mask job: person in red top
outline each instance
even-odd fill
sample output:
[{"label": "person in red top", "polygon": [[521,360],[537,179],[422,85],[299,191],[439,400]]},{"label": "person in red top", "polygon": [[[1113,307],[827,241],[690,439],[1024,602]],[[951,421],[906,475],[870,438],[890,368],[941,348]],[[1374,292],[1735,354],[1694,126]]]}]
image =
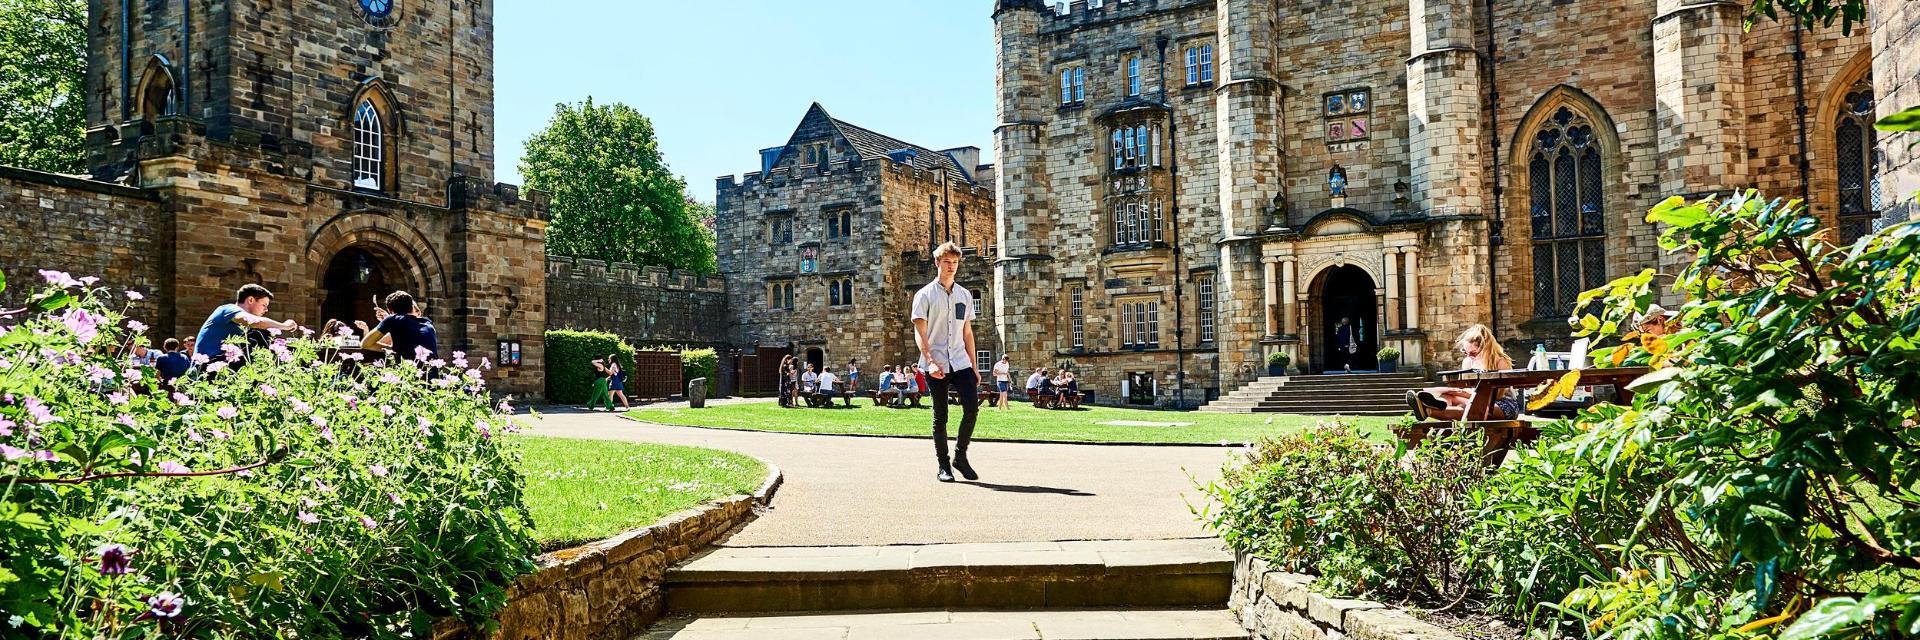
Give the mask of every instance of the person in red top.
[{"label": "person in red top", "polygon": [[916,382],[916,387],[921,393],[925,393],[928,388],[926,376],[924,370],[918,363],[913,366],[913,372]]}]

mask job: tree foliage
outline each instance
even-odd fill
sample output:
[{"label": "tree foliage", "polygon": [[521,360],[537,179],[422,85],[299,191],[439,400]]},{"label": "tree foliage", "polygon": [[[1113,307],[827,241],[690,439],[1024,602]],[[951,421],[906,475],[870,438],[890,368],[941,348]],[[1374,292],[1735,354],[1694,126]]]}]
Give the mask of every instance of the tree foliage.
[{"label": "tree foliage", "polygon": [[85,72],[87,55],[86,4],[81,0],[0,0],[0,164],[73,174],[84,170],[84,132],[86,120]]},{"label": "tree foliage", "polygon": [[551,195],[551,217],[547,239],[549,254],[688,269],[706,274],[716,270],[713,235],[701,225],[685,194],[685,182],[670,172],[660,152],[653,125],[646,117],[625,104],[598,105],[590,98],[577,105],[558,104],[551,124],[528,140],[520,168],[528,186]]}]

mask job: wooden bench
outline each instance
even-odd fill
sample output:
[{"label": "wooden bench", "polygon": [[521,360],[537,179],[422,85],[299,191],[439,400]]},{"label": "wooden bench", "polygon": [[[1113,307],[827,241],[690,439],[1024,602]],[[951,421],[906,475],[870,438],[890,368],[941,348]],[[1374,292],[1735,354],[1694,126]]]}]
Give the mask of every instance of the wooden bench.
[{"label": "wooden bench", "polygon": [[1481,420],[1459,422],[1429,421],[1393,428],[1394,433],[1410,447],[1417,446],[1430,435],[1436,437],[1448,435],[1459,429],[1476,430],[1484,434],[1483,451],[1487,465],[1499,465],[1504,459],[1506,451],[1516,444],[1531,442],[1539,437],[1540,430],[1523,420]]}]

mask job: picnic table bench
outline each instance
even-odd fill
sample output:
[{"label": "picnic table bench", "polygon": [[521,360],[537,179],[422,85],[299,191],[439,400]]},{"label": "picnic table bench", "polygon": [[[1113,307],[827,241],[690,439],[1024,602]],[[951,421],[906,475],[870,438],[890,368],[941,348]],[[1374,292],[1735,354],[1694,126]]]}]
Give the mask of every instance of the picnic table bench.
[{"label": "picnic table bench", "polygon": [[[1469,389],[1474,392],[1461,422],[1438,420],[1422,422],[1395,429],[1396,435],[1414,446],[1430,435],[1458,428],[1477,429],[1485,434],[1485,450],[1489,464],[1498,464],[1512,444],[1529,442],[1538,437],[1540,431],[1523,416],[1495,419],[1488,417],[1493,402],[1511,388],[1532,388],[1546,382],[1557,380],[1574,370],[1501,370],[1497,371],[1466,371],[1444,372],[1439,375],[1441,385]],[[1631,402],[1632,391],[1626,388],[1628,384],[1651,371],[1648,367],[1580,368],[1580,386],[1614,386],[1619,403]]]}]

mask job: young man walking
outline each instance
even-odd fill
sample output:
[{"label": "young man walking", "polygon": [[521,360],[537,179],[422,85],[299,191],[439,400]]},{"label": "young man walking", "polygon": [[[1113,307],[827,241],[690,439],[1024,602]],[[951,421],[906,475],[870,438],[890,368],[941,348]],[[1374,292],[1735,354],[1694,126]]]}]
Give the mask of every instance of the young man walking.
[{"label": "young man walking", "polygon": [[[953,481],[952,471],[957,469],[966,480],[977,480],[978,476],[967,460],[967,450],[978,412],[979,377],[971,358],[976,351],[971,322],[977,314],[975,301],[968,290],[953,282],[962,258],[962,251],[949,241],[939,246],[932,254],[938,269],[938,277],[915,294],[911,316],[914,325],[916,341],[933,396],[933,420],[932,431],[938,465],[937,478],[944,483]],[[961,405],[962,417],[952,460],[948,454],[946,430],[950,389],[958,395]]]}]

